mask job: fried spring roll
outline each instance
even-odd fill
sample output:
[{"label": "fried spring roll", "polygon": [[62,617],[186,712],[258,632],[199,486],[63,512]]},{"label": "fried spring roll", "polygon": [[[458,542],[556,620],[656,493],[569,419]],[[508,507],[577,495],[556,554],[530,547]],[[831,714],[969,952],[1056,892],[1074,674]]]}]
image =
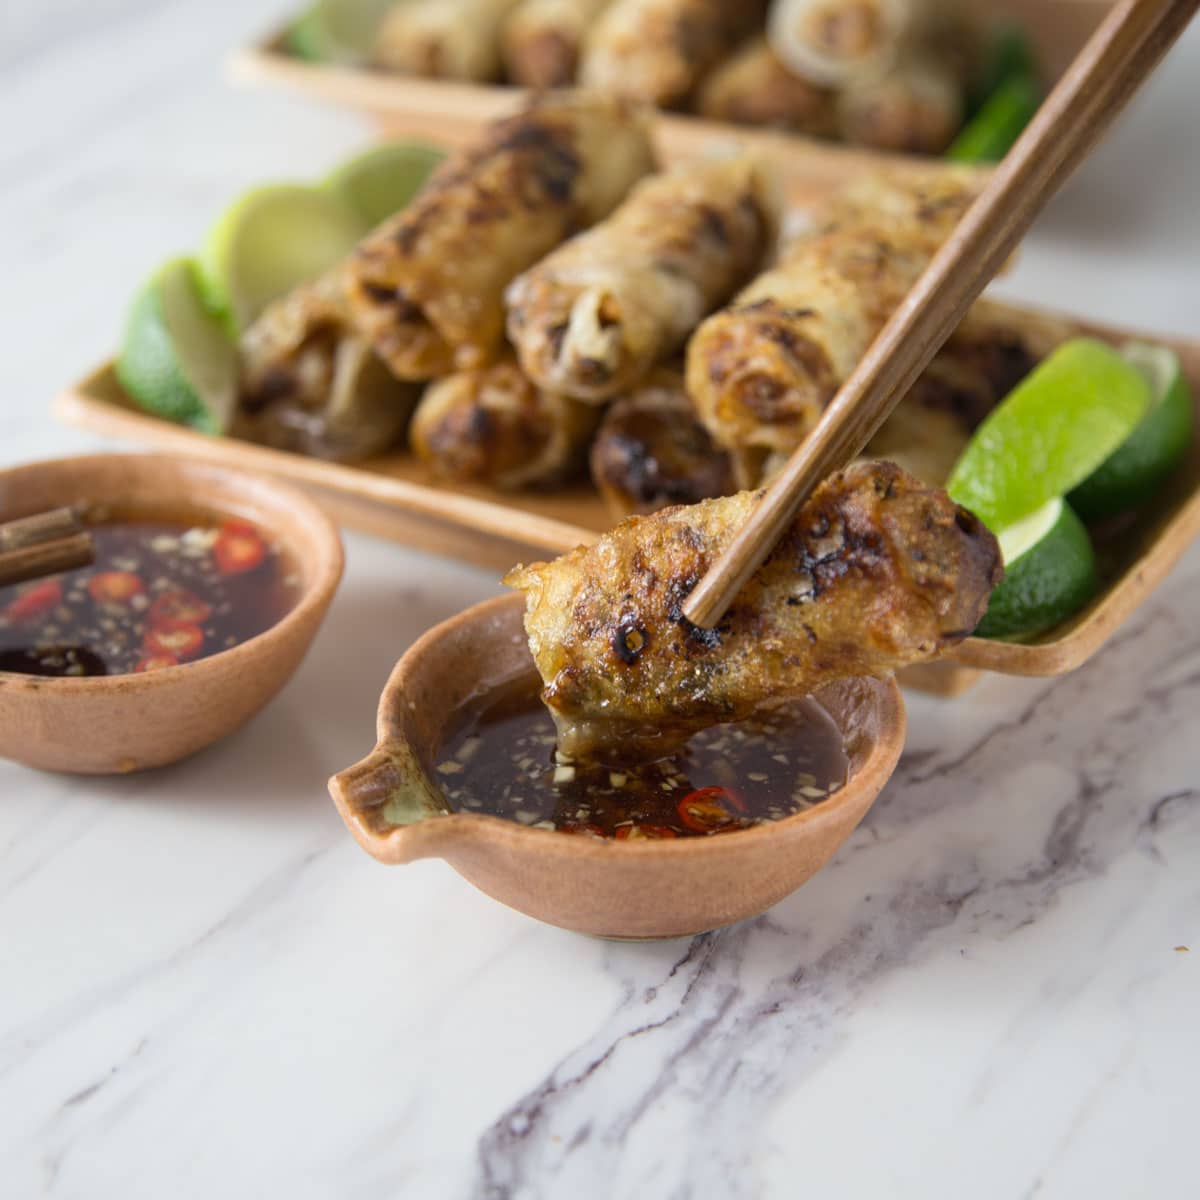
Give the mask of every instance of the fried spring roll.
[{"label": "fried spring roll", "polygon": [[813,83],[790,71],[775,54],[764,37],[755,37],[715,68],[703,83],[697,96],[696,111],[706,118],[740,124],[772,127],[819,137],[832,137],[837,133],[834,94],[830,89]]},{"label": "fried spring roll", "polygon": [[344,462],[369,457],[393,445],[401,435],[416,399],[416,388],[395,378],[348,322],[339,269],[301,287],[271,305],[243,335],[240,347],[240,408],[237,432],[242,436],[277,448]]},{"label": "fried spring roll", "polygon": [[889,463],[860,463],[829,478],[817,488],[714,630],[700,630],[682,617],[681,604],[749,515],[760,496],[748,492],[628,520],[598,540],[553,562],[514,569],[504,581],[527,594],[525,627],[564,754],[604,759],[607,748],[617,748],[622,757],[663,755],[705,725],[742,718],[763,706],[802,696],[840,677],[889,674],[901,666],[930,659],[970,635],[1003,571],[996,539],[973,515]]},{"label": "fried spring roll", "polygon": [[502,51],[506,74],[513,83],[536,88],[563,87],[575,81],[584,36],[591,24],[609,4],[611,0],[523,0],[506,21],[503,32]]},{"label": "fried spring roll", "polygon": [[887,69],[904,47],[918,42],[957,16],[957,0],[775,0],[768,23],[768,36],[773,49],[790,69],[814,82],[830,86],[841,86],[857,78],[863,78]]},{"label": "fried spring roll", "polygon": [[585,42],[578,76],[584,86],[660,107],[675,107],[687,99],[703,76],[727,54],[730,47],[761,25],[766,0],[614,0],[594,25]]},{"label": "fried spring roll", "polygon": [[849,83],[837,98],[838,130],[847,142],[882,150],[935,155],[944,152],[961,126],[964,113],[964,90],[962,81],[953,65],[942,58],[926,52],[902,56],[883,73]]},{"label": "fried spring roll", "polygon": [[780,263],[750,283],[730,306],[708,318],[691,337],[687,353],[687,386],[698,413],[716,442],[735,454],[740,483],[752,487],[768,453],[790,452],[813,427],[821,413],[974,197],[971,173],[949,172],[909,186],[878,178],[855,185],[832,204],[823,222],[788,246]]},{"label": "fried spring roll", "polygon": [[608,220],[564,244],[515,281],[508,291],[508,335],[527,374],[541,386],[586,400],[602,401],[631,386],[657,362],[676,352],[699,321],[755,273],[774,237],[775,209],[772,185],[756,163],[745,157],[697,163],[645,180]]},{"label": "fried spring roll", "polygon": [[735,491],[730,457],[716,446],[697,418],[685,390],[681,368],[673,366],[654,369],[646,379],[608,408],[590,451],[591,477],[613,515],[618,518],[651,513],[670,505],[689,504]]},{"label": "fried spring roll", "polygon": [[409,432],[414,452],[443,477],[457,481],[487,483],[505,490],[562,483],[581,472],[586,459],[586,451],[601,415],[596,408],[537,388],[522,372],[513,358],[483,368],[458,373],[430,384],[418,406]]},{"label": "fried spring roll", "polygon": [[390,71],[417,76],[485,82],[498,78],[501,64],[499,42],[504,21],[521,0],[406,0],[390,7],[376,32],[370,55],[373,64]]},{"label": "fried spring roll", "polygon": [[412,204],[382,225],[361,244],[348,273],[349,300],[357,323],[395,374],[406,379],[427,379],[488,363],[498,357],[504,326],[503,294],[509,282],[573,232],[607,216],[654,163],[645,116],[622,102],[598,96],[552,93],[537,100],[525,113],[491,124],[479,143],[454,155],[442,165]]}]

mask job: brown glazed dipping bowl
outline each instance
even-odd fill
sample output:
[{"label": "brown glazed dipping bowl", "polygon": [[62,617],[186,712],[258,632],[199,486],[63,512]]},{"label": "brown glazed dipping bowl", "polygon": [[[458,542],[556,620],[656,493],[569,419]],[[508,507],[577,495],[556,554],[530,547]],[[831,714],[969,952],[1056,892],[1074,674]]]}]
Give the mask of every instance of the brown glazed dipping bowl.
[{"label": "brown glazed dipping bowl", "polygon": [[463,712],[491,690],[537,684],[522,625],[525,597],[514,594],[487,601],[434,628],[410,648],[395,668],[382,695],[377,718],[378,743],[371,755],[332,778],[329,789],[348,828],[366,851],[387,865],[428,857],[441,857],[486,894],[539,920],[579,932],[613,938],[650,939],[683,936],[722,926],[760,913],[791,893],[823,866],[861,820],[895,768],[904,742],[905,714],[899,691],[892,680],[856,679],[839,682],[815,694],[842,732],[850,762],[847,784],[818,806],[783,820],[732,833],[674,840],[621,841],[571,836],[527,827],[494,816],[450,811],[431,771],[441,748],[459,727]]},{"label": "brown glazed dipping bowl", "polygon": [[313,503],[289,487],[198,460],[154,455],[95,455],[30,464],[0,472],[0,522],[64,505],[111,505],[134,515],[241,517],[255,524],[281,551],[290,569],[301,576],[295,604],[274,626],[247,641],[206,658],[147,673],[73,678],[48,678],[0,671],[0,756],[46,770],[91,774],[125,773],[168,764],[196,752],[239,728],[277,693],[302,660],[332,599],[342,573],[343,553],[336,527]]}]

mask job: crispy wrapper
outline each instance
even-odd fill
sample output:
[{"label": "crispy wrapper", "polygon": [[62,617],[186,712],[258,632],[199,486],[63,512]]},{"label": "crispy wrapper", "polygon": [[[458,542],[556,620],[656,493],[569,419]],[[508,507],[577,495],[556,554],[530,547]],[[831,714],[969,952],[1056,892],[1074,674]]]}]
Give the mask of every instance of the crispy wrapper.
[{"label": "crispy wrapper", "polygon": [[585,42],[578,78],[584,86],[664,108],[683,104],[707,72],[729,53],[729,48],[762,25],[766,0],[613,0],[594,25]]},{"label": "crispy wrapper", "polygon": [[429,385],[417,408],[409,431],[414,452],[440,475],[453,481],[485,483],[504,489],[553,486],[567,481],[582,472],[588,446],[600,418],[597,408],[538,388],[524,375],[513,357],[487,367],[457,373]]},{"label": "crispy wrapper", "polygon": [[832,138],[837,132],[834,92],[794,73],[780,60],[761,35],[750,40],[714,69],[702,85],[697,96],[696,111],[706,118],[740,124],[772,127],[823,138]]},{"label": "crispy wrapper", "polygon": [[426,77],[486,82],[499,78],[501,64],[499,42],[504,22],[521,0],[405,0],[392,6],[377,29],[369,58],[375,66],[400,73]]},{"label": "crispy wrapper", "polygon": [[780,262],[750,283],[728,307],[707,318],[690,340],[687,352],[687,387],[701,418],[716,441],[735,454],[742,485],[753,485],[768,454],[790,452],[811,431],[819,416],[970,203],[978,186],[971,173],[950,171],[916,185],[875,178],[857,183],[835,200],[812,231],[791,242]]},{"label": "crispy wrapper", "polygon": [[239,412],[235,433],[273,447],[339,461],[362,459],[387,449],[400,438],[416,399],[416,388],[395,378],[348,321],[340,268],[298,288],[271,305],[243,335],[240,346]]},{"label": "crispy wrapper", "polygon": [[929,488],[889,463],[860,463],[830,477],[817,488],[714,630],[700,630],[682,616],[682,602],[744,522],[760,495],[747,492],[625,521],[590,547],[582,547],[550,563],[514,569],[505,580],[528,596],[525,626],[544,687],[543,697],[558,725],[560,749],[567,754],[603,758],[607,752],[658,757],[706,725],[745,717],[760,707],[804,695],[840,677],[889,674],[901,666],[933,658],[969,635],[982,616],[992,589],[1002,576],[999,547],[989,530],[940,490]]},{"label": "crispy wrapper", "polygon": [[772,182],[752,159],[741,157],[695,163],[643,181],[608,220],[566,243],[512,283],[508,293],[508,332],[525,372],[541,386],[583,399],[603,401],[630,387],[655,364],[676,352],[703,316],[725,300],[757,270],[774,239],[776,203]]},{"label": "crispy wrapper", "polygon": [[502,41],[502,52],[506,74],[512,82],[532,88],[548,88],[568,86],[575,81],[582,46],[588,29],[612,0],[523,0],[505,23]]},{"label": "crispy wrapper", "polygon": [[427,379],[486,364],[499,356],[504,326],[503,294],[509,282],[573,232],[606,217],[654,164],[645,114],[617,100],[584,94],[548,93],[523,113],[490,125],[479,142],[446,160],[411,205],[376,229],[359,247],[347,274],[348,299],[356,322],[397,377]]}]

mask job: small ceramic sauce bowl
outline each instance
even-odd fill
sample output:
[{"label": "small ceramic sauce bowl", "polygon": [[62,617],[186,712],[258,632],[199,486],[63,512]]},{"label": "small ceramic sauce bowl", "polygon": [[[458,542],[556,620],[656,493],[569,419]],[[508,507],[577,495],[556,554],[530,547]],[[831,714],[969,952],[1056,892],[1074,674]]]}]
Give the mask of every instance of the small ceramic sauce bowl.
[{"label": "small ceramic sauce bowl", "polygon": [[347,826],[365,850],[384,863],[398,864],[425,857],[442,857],[486,894],[532,917],[579,932],[615,938],[646,939],[689,935],[758,914],[792,892],[823,866],[861,820],[895,768],[905,739],[905,713],[895,682],[860,678],[839,682],[815,695],[842,732],[849,760],[847,784],[820,805],[788,818],[734,833],[673,840],[620,841],[576,836],[530,828],[490,815],[450,811],[430,772],[439,750],[461,725],[462,713],[490,691],[538,684],[522,626],[524,597],[514,594],[483,603],[435,628],[414,644],[398,663],[382,695],[377,718],[378,745],[370,756],[332,778],[329,789]]},{"label": "small ceramic sauce bowl", "polygon": [[342,577],[343,553],[336,526],[310,501],[288,486],[196,460],[153,455],[96,455],[29,464],[0,472],[0,522],[64,505],[111,506],[125,514],[147,518],[187,513],[211,518],[240,517],[253,523],[278,547],[290,571],[300,575],[293,606],[269,629],[237,645],[205,658],[146,673],[67,678],[0,672],[0,756],[46,770],[93,774],[123,773],[169,764],[195,752],[238,729],[277,693],[303,659]]}]

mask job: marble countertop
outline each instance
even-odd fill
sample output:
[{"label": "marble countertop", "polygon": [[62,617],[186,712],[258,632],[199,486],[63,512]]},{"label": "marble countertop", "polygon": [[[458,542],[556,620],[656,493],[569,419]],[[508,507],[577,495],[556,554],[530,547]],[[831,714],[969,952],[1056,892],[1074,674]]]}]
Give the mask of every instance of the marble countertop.
[{"label": "marble countertop", "polygon": [[[911,699],[911,742],[894,782],[832,866],[761,919],[688,941],[633,946],[593,941],[537,924],[484,898],[438,861],[389,870],[370,861],[343,831],[323,781],[370,746],[377,695],[393,661],[424,628],[498,589],[494,575],[351,534],[347,579],[309,659],[275,703],[240,734],[177,768],[120,780],[55,777],[0,763],[0,1194],[6,1197],[664,1197],[834,1196],[948,1198],[1194,1196],[1194,1114],[1200,1101],[1198,1013],[1200,949],[1199,549],[1088,667],[1056,682],[992,678],[957,703]],[[0,260],[3,264],[0,463],[71,453],[100,443],[52,424],[47,408],[54,391],[112,350],[129,293],[162,258],[197,243],[210,217],[243,185],[273,177],[315,177],[370,136],[361,121],[280,95],[231,91],[221,79],[221,56],[284,11],[275,0],[15,0],[0,15]],[[1200,335],[1200,29],[1195,29],[1039,227],[1003,294],[1154,330]]]}]

